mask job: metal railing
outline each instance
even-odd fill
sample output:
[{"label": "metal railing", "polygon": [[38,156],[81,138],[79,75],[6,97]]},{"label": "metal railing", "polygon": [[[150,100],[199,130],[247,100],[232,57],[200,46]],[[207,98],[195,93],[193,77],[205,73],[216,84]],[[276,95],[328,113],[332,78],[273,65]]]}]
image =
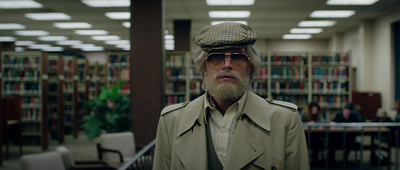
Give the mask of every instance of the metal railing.
[{"label": "metal railing", "polygon": [[[360,151],[360,163],[358,169],[364,169],[366,164],[375,161],[375,165],[378,169],[385,165],[389,169],[393,166],[398,170],[399,166],[399,150],[398,146],[399,142],[399,137],[400,123],[391,123],[381,122],[377,123],[364,122],[362,123],[319,123],[311,124],[303,123],[310,157],[312,152],[319,149],[323,152],[322,157],[325,156],[324,169],[330,169],[333,163],[328,160],[329,152],[336,152],[336,150],[341,150],[343,154],[342,159],[342,165],[341,169],[348,169],[348,157],[346,157],[346,153],[352,150],[356,151]],[[370,158],[376,158],[377,160],[371,160],[367,162],[363,161],[364,149],[369,149],[372,154],[378,153],[381,155],[370,155]],[[357,145],[350,145],[348,139],[357,138]],[[381,158],[385,157],[381,153],[386,150],[387,162],[383,162]],[[366,136],[371,136],[371,141],[370,145],[364,140]],[[394,162],[391,155],[392,146],[394,146],[395,152]],[[320,145],[316,145],[315,140],[323,141]],[[394,136],[393,145],[392,142],[392,133]],[[343,141],[339,146],[338,143],[339,140]]]},{"label": "metal railing", "polygon": [[153,165],[153,159],[154,155],[155,143],[156,140],[155,139],[148,144],[135,155],[131,160],[127,161],[124,165],[119,168],[119,170],[151,170]]}]

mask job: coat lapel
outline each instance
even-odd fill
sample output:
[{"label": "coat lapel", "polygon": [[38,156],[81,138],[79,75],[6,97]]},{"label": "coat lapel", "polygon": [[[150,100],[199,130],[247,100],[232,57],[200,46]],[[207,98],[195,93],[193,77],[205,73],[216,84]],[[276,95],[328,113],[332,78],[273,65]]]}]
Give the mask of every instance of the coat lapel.
[{"label": "coat lapel", "polygon": [[181,123],[178,128],[178,134],[175,147],[175,151],[179,159],[182,163],[185,169],[196,170],[207,170],[207,152],[204,152],[207,150],[206,141],[206,135],[203,114],[203,97],[199,97],[200,100],[195,100],[189,104],[194,105],[185,113],[189,113],[180,121]]},{"label": "coat lapel", "polygon": [[224,169],[240,169],[242,168],[264,153],[264,148],[258,142],[243,122],[242,120],[239,120],[235,133],[232,138],[232,142],[229,147],[229,153],[226,162],[230,163],[225,165]]}]

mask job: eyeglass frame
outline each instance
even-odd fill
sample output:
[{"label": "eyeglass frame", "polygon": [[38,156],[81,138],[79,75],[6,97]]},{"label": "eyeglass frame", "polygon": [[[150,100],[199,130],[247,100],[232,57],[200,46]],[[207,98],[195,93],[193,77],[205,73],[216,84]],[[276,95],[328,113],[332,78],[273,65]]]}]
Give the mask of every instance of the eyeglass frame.
[{"label": "eyeglass frame", "polygon": [[[250,57],[247,54],[243,53],[218,53],[212,52],[214,53],[209,53],[206,58],[205,60],[207,64],[211,69],[218,70],[222,68],[227,60],[229,60],[225,57],[229,55],[230,56],[237,54],[243,55],[246,56],[247,60],[248,61],[246,61],[249,66]],[[225,56],[223,64],[217,69],[214,68],[209,65],[208,58],[210,56],[215,54],[223,54]],[[235,68],[231,61],[233,60],[230,57],[229,61],[232,66],[233,69],[234,67],[234,70],[241,70],[242,68],[239,69]],[[235,61],[234,59],[233,61]]]}]

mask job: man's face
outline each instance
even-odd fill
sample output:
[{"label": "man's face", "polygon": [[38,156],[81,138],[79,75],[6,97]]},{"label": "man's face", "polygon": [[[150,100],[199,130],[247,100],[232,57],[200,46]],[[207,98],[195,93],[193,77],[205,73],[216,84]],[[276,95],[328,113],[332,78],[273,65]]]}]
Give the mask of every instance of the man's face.
[{"label": "man's face", "polygon": [[347,120],[349,118],[351,111],[351,110],[345,108],[344,110],[343,108],[343,115]]},{"label": "man's face", "polygon": [[246,58],[243,68],[237,69],[237,66],[232,66],[231,58],[230,53],[234,53],[247,54],[245,49],[244,48],[240,49],[230,49],[218,50],[210,52],[210,54],[217,53],[225,53],[225,61],[221,68],[216,69],[211,68],[209,64],[206,62],[205,79],[206,90],[209,90],[212,96],[220,100],[236,100],[240,98],[248,87],[250,80],[249,72],[250,68],[249,62]]}]

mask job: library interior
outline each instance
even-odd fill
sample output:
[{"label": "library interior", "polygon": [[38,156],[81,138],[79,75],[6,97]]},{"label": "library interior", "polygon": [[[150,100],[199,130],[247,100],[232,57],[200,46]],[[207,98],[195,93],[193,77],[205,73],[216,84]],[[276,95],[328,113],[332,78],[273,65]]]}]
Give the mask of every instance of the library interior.
[{"label": "library interior", "polygon": [[[175,104],[189,102],[203,95],[203,77],[194,65],[193,57],[201,48],[195,44],[195,38],[201,28],[225,22],[237,22],[250,26],[258,36],[254,46],[258,50],[261,61],[260,71],[251,79],[249,91],[265,99],[289,102],[297,105],[299,117],[302,121],[309,155],[311,169],[396,169],[400,166],[398,129],[400,120],[400,0],[299,0],[295,1],[249,0],[150,0],[143,1],[125,0],[72,0],[63,2],[48,0],[0,0],[0,170],[41,169],[45,167],[53,169],[65,169],[93,167],[111,169],[152,169],[155,141],[160,114],[164,107]],[[357,117],[353,120],[342,120],[337,116],[348,109]],[[311,115],[314,106],[318,107],[318,116]]]}]

